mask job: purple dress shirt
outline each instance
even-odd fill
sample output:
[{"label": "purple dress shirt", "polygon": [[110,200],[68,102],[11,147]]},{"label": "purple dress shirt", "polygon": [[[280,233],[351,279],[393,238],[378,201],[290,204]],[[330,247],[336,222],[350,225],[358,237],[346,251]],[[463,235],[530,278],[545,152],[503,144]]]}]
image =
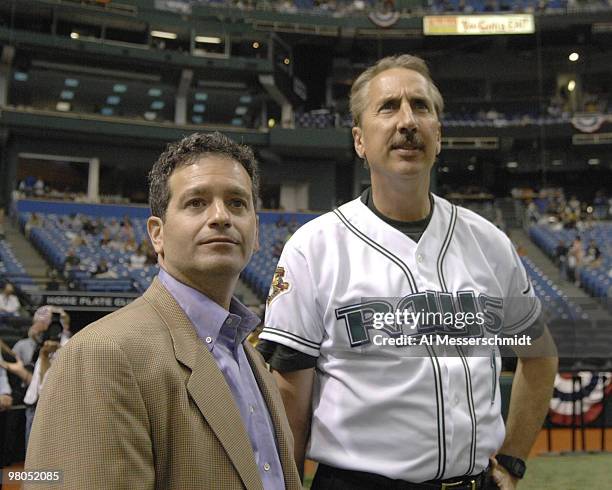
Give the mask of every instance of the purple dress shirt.
[{"label": "purple dress shirt", "polygon": [[285,489],[284,476],[278,452],[274,429],[266,404],[260,391],[245,353],[242,343],[260,322],[259,318],[235,298],[231,299],[229,313],[202,293],[178,281],[167,272],[160,268],[158,279],[176,300],[194,326],[198,336],[213,355],[232,392],[250,438],[256,461],[265,490]]}]

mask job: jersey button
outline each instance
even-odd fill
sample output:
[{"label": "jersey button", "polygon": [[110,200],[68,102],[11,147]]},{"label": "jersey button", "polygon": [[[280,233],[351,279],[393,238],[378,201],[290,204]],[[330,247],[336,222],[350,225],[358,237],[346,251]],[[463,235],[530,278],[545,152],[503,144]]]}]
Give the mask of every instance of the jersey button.
[{"label": "jersey button", "polygon": [[424,259],[423,255],[422,254],[418,254],[417,257],[417,261],[420,263],[422,263]]},{"label": "jersey button", "polygon": [[266,472],[270,470],[270,465],[269,463],[265,463],[263,466],[263,468]]}]

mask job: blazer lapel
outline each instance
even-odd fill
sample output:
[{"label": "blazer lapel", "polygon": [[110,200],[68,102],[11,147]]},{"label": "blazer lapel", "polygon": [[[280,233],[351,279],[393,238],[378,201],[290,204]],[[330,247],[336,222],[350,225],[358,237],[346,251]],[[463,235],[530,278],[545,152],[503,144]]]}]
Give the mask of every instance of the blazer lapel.
[{"label": "blazer lapel", "polygon": [[246,340],[243,344],[245,351],[258,385],[266,403],[274,426],[277,443],[285,480],[285,485],[287,489],[301,489],[302,487],[294,457],[294,440],[284,410],[284,406],[274,379],[272,375],[267,369],[261,357]]},{"label": "blazer lapel", "polygon": [[244,483],[246,488],[263,490],[263,484],[255,461],[251,442],[230,388],[212,355],[197,336],[195,329],[172,295],[165,288],[156,277],[152,284],[143,296],[155,309],[168,328],[172,339],[177,360],[192,370],[187,385],[187,390],[228,455]]}]

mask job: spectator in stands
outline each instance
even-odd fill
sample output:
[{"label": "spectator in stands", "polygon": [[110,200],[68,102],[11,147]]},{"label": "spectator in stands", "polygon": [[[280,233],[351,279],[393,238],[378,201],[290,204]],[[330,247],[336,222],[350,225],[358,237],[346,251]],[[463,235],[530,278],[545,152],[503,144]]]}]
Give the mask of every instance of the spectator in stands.
[{"label": "spectator in stands", "polygon": [[497,10],[497,4],[495,0],[485,0],[485,3],[483,9],[484,12],[493,12]]},{"label": "spectator in stands", "polygon": [[100,259],[96,266],[95,270],[93,271],[92,275],[97,278],[117,278],[118,276],[116,272],[110,269],[106,260],[104,259]]},{"label": "spectator in stands", "polygon": [[39,216],[35,213],[32,213],[26,222],[26,223],[24,227],[25,236],[29,238],[32,228],[42,226],[42,221]]},{"label": "spectator in stands", "polygon": [[74,231],[81,231],[82,229],[83,223],[83,219],[80,214],[76,213],[69,215],[69,219],[68,224],[70,228]]},{"label": "spectator in stands", "polygon": [[117,220],[116,218],[112,218],[110,222],[106,227],[105,229],[109,232],[110,236],[118,236],[121,228],[120,224]]},{"label": "spectator in stands", "polygon": [[122,239],[127,241],[134,240],[135,243],[135,232],[132,224],[130,219],[128,215],[125,215],[120,225],[119,235]]},{"label": "spectator in stands", "polygon": [[76,249],[82,246],[88,245],[87,244],[87,236],[72,233],[72,237],[70,241],[70,244],[72,248]]},{"label": "spectator in stands", "polygon": [[131,270],[144,268],[145,264],[146,264],[147,258],[143,245],[141,244],[130,256],[130,268]]},{"label": "spectator in stands", "polygon": [[17,187],[17,189],[21,192],[27,197],[31,196],[32,194],[32,190],[36,181],[36,177],[32,176],[33,175],[28,175],[26,178],[21,181]]},{"label": "spectator in stands", "polygon": [[40,178],[38,178],[34,184],[33,188],[35,197],[41,197],[44,195],[45,191],[45,186],[44,181]]},{"label": "spectator in stands", "polygon": [[536,224],[539,220],[541,216],[539,211],[535,203],[536,202],[530,201],[527,207],[527,218],[530,225]]},{"label": "spectator in stands", "polygon": [[[24,402],[26,405],[26,426],[25,441],[27,446],[38,399],[44,387],[45,378],[57,351],[68,342],[70,335],[70,319],[66,312],[60,308],[46,305],[40,308],[36,311],[35,316],[38,316],[38,321],[45,326],[37,344],[37,348],[32,359],[33,367],[31,379],[24,397]],[[57,321],[56,328],[52,330],[51,327]]]},{"label": "spectator in stands", "polygon": [[21,305],[18,298],[15,294],[14,287],[11,283],[7,282],[4,287],[0,295],[0,314],[18,316]]},{"label": "spectator in stands", "polygon": [[556,262],[560,269],[561,275],[563,279],[567,280],[567,266],[568,254],[569,250],[564,240],[560,240],[560,241],[555,250],[555,258]]},{"label": "spectator in stands", "polygon": [[580,213],[581,209],[581,203],[578,199],[576,195],[572,195],[570,199],[567,203],[571,210],[575,212],[576,213]]},{"label": "spectator in stands", "polygon": [[82,227],[82,231],[90,235],[92,235],[97,234],[98,230],[98,225],[97,221],[94,221],[86,217],[83,221]]},{"label": "spectator in stands", "polygon": [[102,235],[99,241],[99,245],[102,247],[109,247],[112,241],[111,234],[109,230],[105,228],[102,232]]},{"label": "spectator in stands", "polygon": [[[51,321],[51,316],[49,312],[52,307],[46,306],[38,309],[35,313],[32,320],[32,324],[28,331],[28,337],[20,340],[13,346],[12,352],[15,358],[15,362],[4,362],[3,366],[9,372],[18,377],[21,381],[21,394],[15,402],[20,403],[24,394],[31,381],[36,361],[39,356],[40,347],[44,340],[43,337],[44,333],[48,328]],[[58,310],[62,316],[62,322],[67,330],[69,328],[69,316],[62,310]]]},{"label": "spectator in stands", "polygon": [[12,390],[8,378],[7,371],[5,368],[5,363],[0,352],[0,411],[3,411],[11,407],[13,402],[12,394]]},{"label": "spectator in stands", "polygon": [[19,377],[26,388],[30,383],[35,360],[35,354],[41,341],[43,332],[47,329],[51,319],[45,313],[45,307],[41,307],[35,313],[32,320],[32,324],[28,330],[28,337],[20,340],[16,342],[12,349],[15,354],[16,361],[11,363],[6,363],[7,370]]},{"label": "spectator in stands", "polygon": [[[118,250],[123,251],[124,245],[122,241],[118,239],[118,235],[112,231],[113,227],[112,224],[106,228],[102,231],[102,235],[98,244],[103,248],[110,250]],[[115,221],[118,231],[118,223]]]},{"label": "spectator in stands", "polygon": [[584,250],[582,241],[580,236],[578,234],[574,240],[570,248],[568,256],[568,279],[573,282],[579,287],[579,269],[583,264],[584,254]]},{"label": "spectator in stands", "polygon": [[59,279],[59,274],[57,270],[53,268],[49,268],[47,272],[48,281],[46,287],[47,290],[52,291],[56,291],[58,290],[60,286]]},{"label": "spectator in stands", "polygon": [[585,265],[591,268],[596,269],[601,265],[602,261],[602,256],[601,251],[594,240],[591,240],[585,254],[584,261]]},{"label": "spectator in stands", "polygon": [[66,258],[64,262],[64,273],[70,272],[72,270],[78,267],[81,261],[79,257],[76,254],[75,249],[71,247],[68,250],[66,254]]},{"label": "spectator in stands", "polygon": [[593,203],[595,218],[599,220],[603,220],[606,219],[607,213],[607,201],[605,197],[605,193],[601,190],[596,193]]},{"label": "spectator in stands", "polygon": [[126,241],[121,244],[123,251],[127,253],[128,252],[136,252],[139,246],[138,245],[134,237],[131,237]]},{"label": "spectator in stands", "polygon": [[287,226],[287,223],[283,214],[281,214],[276,222],[276,227],[278,228],[282,228]]}]

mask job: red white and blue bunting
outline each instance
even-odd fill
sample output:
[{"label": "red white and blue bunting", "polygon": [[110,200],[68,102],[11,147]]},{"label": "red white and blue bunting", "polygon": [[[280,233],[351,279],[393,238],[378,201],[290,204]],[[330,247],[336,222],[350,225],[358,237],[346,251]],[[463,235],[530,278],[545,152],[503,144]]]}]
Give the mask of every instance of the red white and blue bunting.
[{"label": "red white and blue bunting", "polygon": [[609,118],[605,115],[594,113],[577,113],[572,117],[571,121],[574,127],[580,131],[586,133],[592,133],[598,131],[601,127]]},{"label": "red white and blue bunting", "polygon": [[[612,372],[600,372],[582,371],[575,374],[557,374],[555,381],[553,396],[550,403],[550,419],[553,424],[569,426],[580,424],[580,413],[581,407],[585,423],[590,423],[594,421],[601,415],[603,406],[602,399],[608,397],[612,391]],[[580,382],[573,376],[580,377]]]}]

